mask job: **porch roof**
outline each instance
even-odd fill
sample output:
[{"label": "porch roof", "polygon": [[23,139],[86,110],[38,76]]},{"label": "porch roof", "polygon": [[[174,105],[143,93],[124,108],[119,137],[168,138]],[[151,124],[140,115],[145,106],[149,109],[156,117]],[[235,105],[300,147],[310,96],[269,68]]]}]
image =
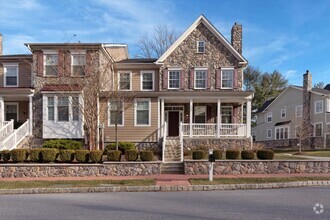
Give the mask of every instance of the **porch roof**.
[{"label": "porch roof", "polygon": [[23,87],[0,87],[0,96],[26,96],[30,95],[34,93],[34,89],[33,88]]}]

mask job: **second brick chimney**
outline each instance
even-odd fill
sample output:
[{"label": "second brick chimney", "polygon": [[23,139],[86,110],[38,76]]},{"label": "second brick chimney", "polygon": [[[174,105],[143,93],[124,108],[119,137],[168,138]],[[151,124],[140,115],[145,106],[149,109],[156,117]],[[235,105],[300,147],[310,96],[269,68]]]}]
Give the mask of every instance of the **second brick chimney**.
[{"label": "second brick chimney", "polygon": [[[309,137],[313,132],[313,127],[311,123],[311,101],[312,81],[312,76],[309,72],[309,70],[306,70],[306,72],[303,76],[303,121],[302,123],[304,134],[302,134],[306,137]],[[309,141],[306,141],[308,142],[304,145],[309,145]]]},{"label": "second brick chimney", "polygon": [[236,21],[231,30],[231,43],[235,50],[237,50],[241,55],[242,53],[242,25],[238,24]]}]

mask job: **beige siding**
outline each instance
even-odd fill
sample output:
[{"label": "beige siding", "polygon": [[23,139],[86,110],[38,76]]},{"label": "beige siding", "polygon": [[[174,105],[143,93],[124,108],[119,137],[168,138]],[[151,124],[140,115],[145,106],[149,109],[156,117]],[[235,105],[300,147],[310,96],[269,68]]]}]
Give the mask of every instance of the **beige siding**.
[{"label": "beige siding", "polygon": [[[118,126],[118,133],[119,141],[142,142],[158,142],[158,134],[157,136],[158,130],[158,98],[151,98],[151,126],[134,126],[134,104],[124,103],[131,106],[124,112],[124,126]],[[104,134],[106,142],[115,142],[115,128],[108,125],[108,113],[105,118],[101,118],[105,125]],[[103,100],[101,102],[101,112],[104,112],[107,105],[107,101]]]}]

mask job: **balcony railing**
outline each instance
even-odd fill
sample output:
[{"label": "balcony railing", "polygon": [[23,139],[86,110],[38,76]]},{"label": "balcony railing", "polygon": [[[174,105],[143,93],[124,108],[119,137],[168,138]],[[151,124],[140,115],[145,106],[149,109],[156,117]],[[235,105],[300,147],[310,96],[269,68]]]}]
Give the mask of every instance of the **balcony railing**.
[{"label": "balcony railing", "polygon": [[246,136],[246,124],[222,124],[218,125],[214,123],[197,123],[187,124],[182,123],[180,131],[182,132],[182,136],[185,137],[215,137],[217,138],[226,136],[237,137],[241,137]]}]

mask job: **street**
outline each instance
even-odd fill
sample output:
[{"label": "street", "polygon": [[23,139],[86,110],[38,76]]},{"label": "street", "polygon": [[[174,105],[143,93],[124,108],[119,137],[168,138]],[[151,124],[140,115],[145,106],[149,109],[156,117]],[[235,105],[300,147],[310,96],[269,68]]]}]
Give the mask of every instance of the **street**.
[{"label": "street", "polygon": [[[15,219],[29,219],[33,220],[56,219],[62,220],[65,219],[112,219],[110,220],[122,219],[126,220],[131,219],[246,219],[330,219],[330,187],[310,187],[306,188],[296,188],[265,190],[227,191],[164,192],[136,193],[100,193],[78,194],[50,194],[28,195],[0,195],[0,219],[6,220]],[[313,208],[317,203],[320,204],[315,207],[315,212]]]}]

